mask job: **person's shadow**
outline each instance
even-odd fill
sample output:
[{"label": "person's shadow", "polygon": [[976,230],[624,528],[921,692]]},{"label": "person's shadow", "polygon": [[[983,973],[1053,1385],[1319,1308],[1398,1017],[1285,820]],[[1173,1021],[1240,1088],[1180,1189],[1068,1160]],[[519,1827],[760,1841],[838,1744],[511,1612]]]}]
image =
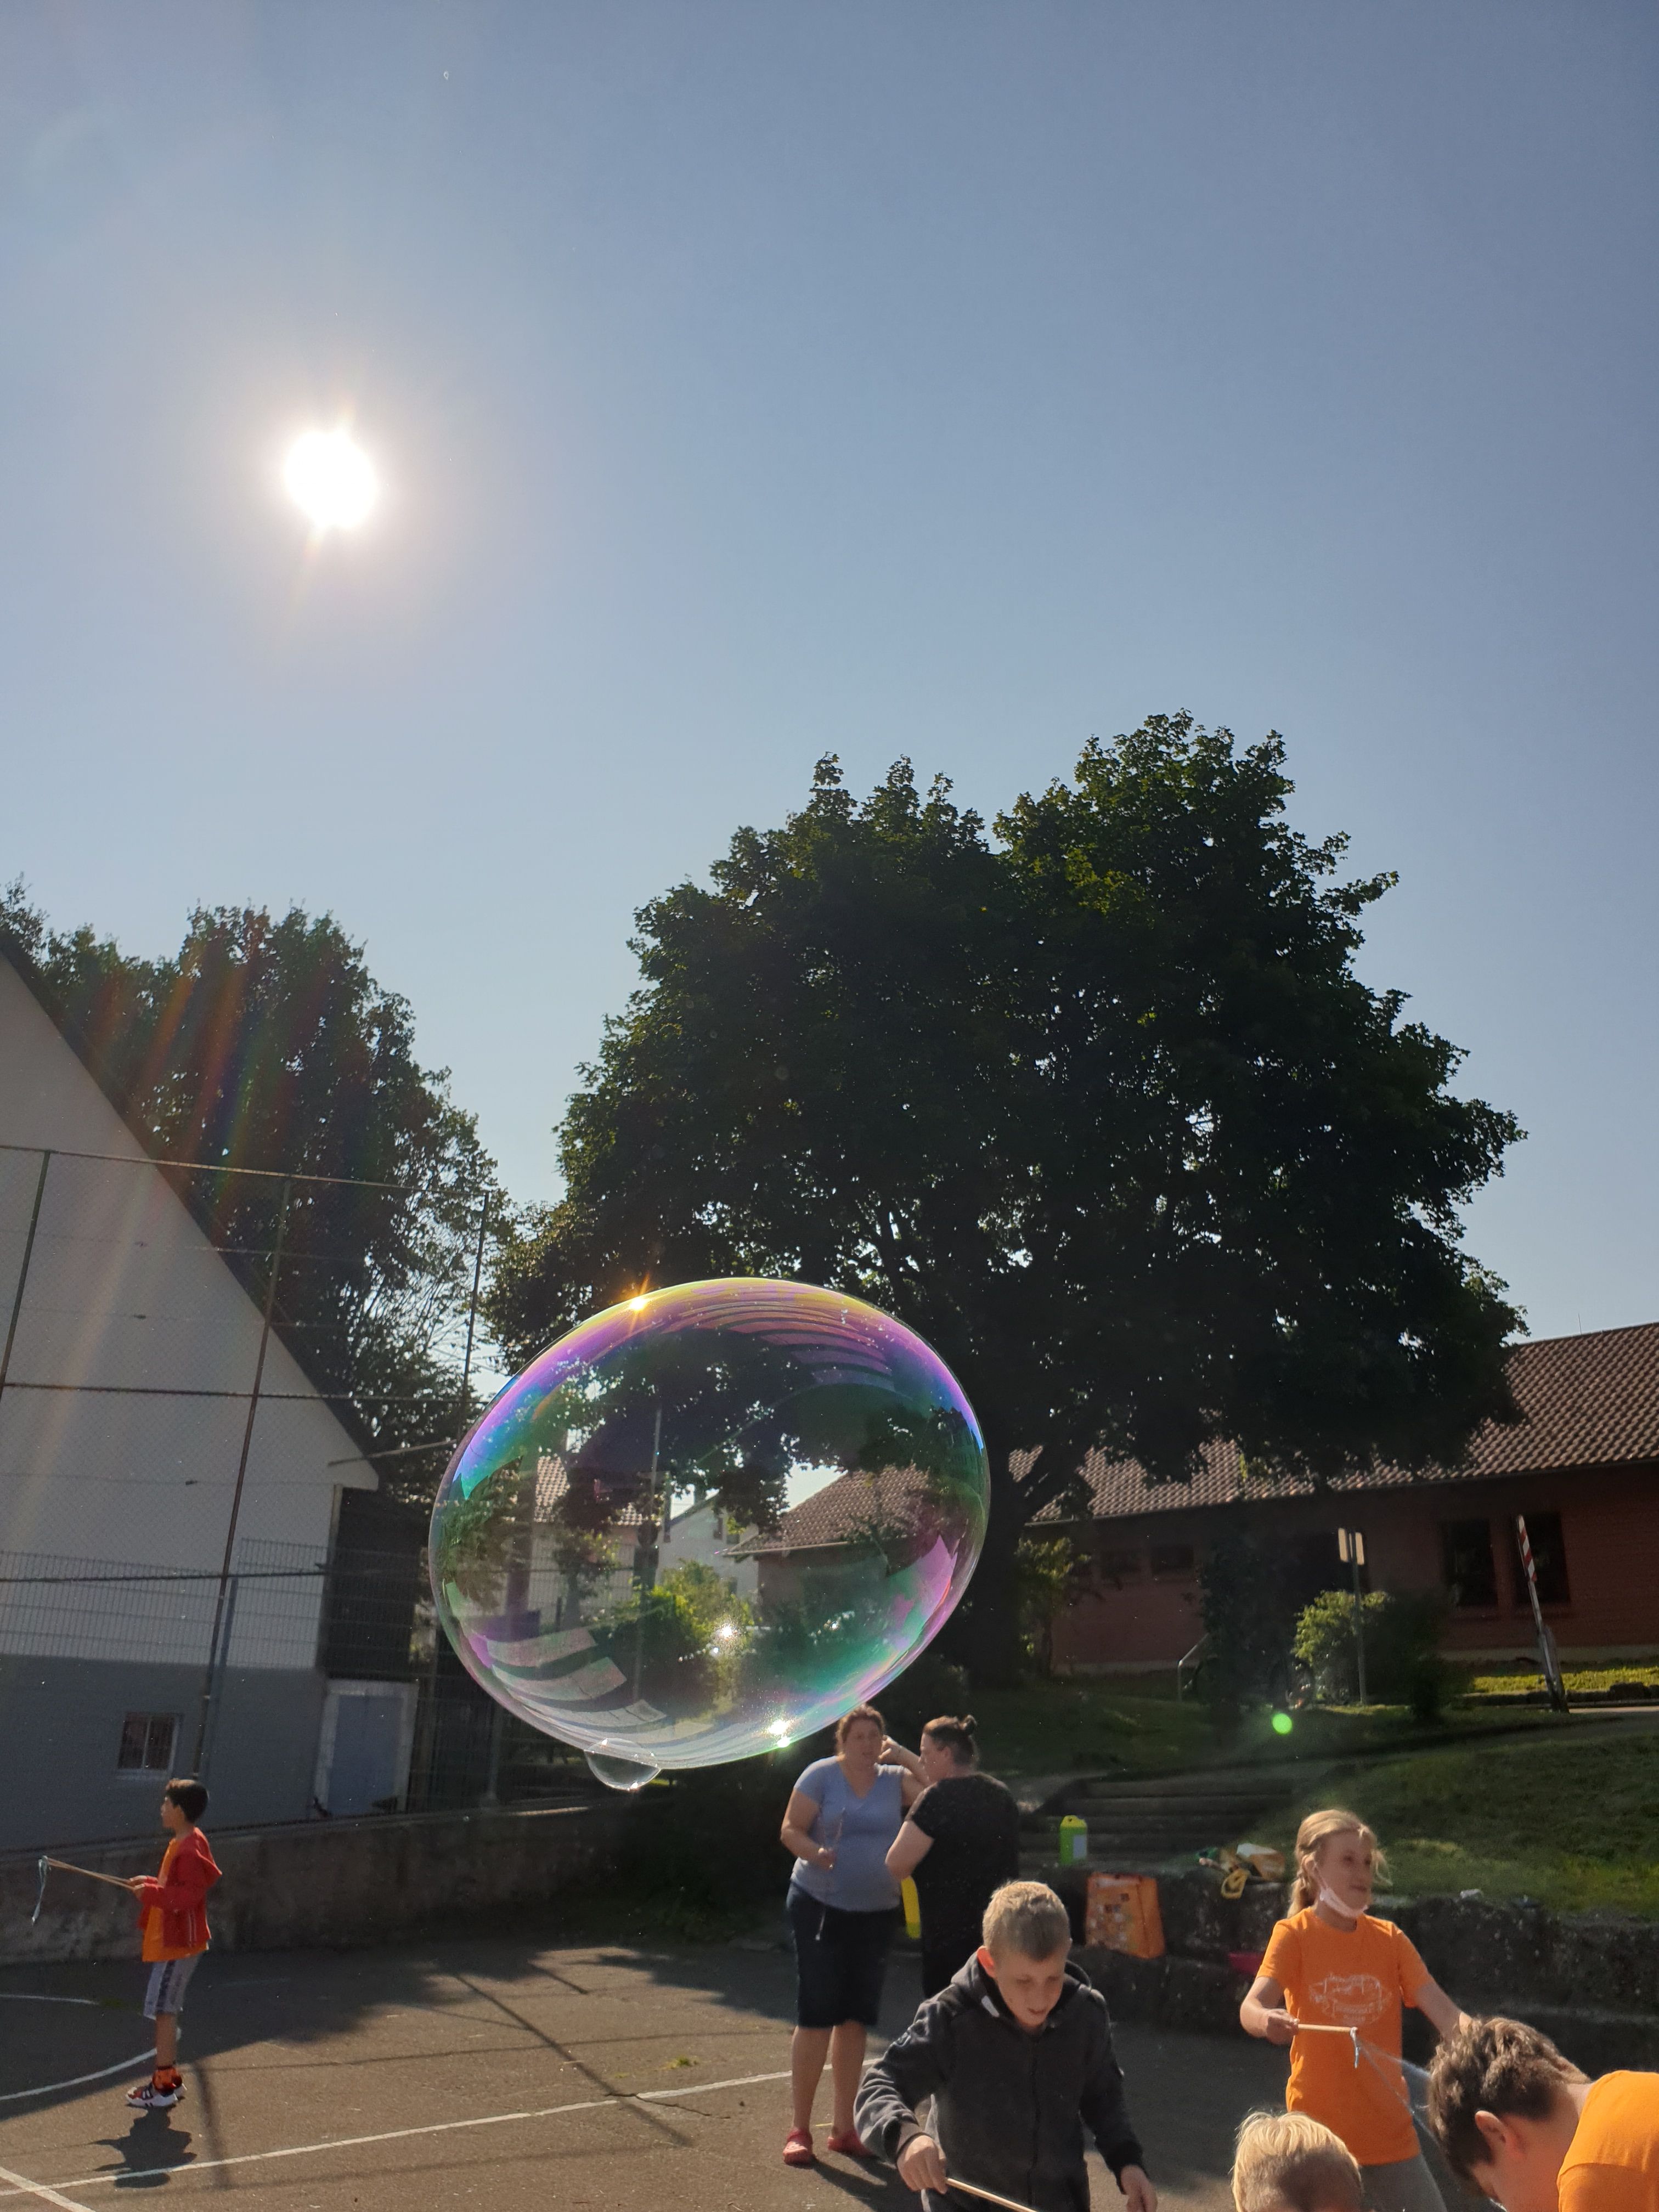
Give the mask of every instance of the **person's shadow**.
[{"label": "person's shadow", "polygon": [[194,2159],[190,2131],[173,2127],[167,2112],[138,2114],[125,2136],[96,2139],[123,2158],[125,2168],[112,2178],[114,2188],[127,2189],[165,2186],[173,2170],[188,2170]]}]

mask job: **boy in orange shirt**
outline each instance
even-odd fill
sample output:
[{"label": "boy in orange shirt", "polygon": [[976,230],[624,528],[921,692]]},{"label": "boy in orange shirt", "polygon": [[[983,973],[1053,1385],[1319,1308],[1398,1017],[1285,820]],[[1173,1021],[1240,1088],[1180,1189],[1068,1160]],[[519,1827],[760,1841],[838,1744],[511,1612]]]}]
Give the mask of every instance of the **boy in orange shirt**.
[{"label": "boy in orange shirt", "polygon": [[1513,2212],[1659,2212],[1659,2074],[1619,2070],[1592,2081],[1539,2032],[1519,2021],[1494,2017],[1471,2021],[1441,2046],[1431,2071],[1429,2122],[1454,2172]]},{"label": "boy in orange shirt", "polygon": [[157,1878],[135,1877],[126,1885],[141,1900],[142,1959],[153,1966],[143,2011],[155,2024],[155,2063],[151,2081],[129,2092],[127,2105],[139,2111],[163,2111],[177,2104],[184,2090],[176,2063],[177,2019],[191,1976],[210,1937],[204,1904],[207,1891],[221,1876],[200,1822],[208,1804],[207,1788],[194,1778],[175,1778],[167,1783],[161,1802],[160,1819],[171,1837]]},{"label": "boy in orange shirt", "polygon": [[1297,1876],[1291,1915],[1275,1925],[1258,1976],[1240,2008],[1246,2031],[1293,2051],[1286,2102],[1291,2112],[1306,2112],[1335,2132],[1359,2165],[1366,2212],[1445,2212],[1437,2189],[1419,2146],[1400,2061],[1403,2005],[1419,2008],[1444,2035],[1462,2023],[1461,2008],[1433,1981],[1413,1944],[1397,1926],[1369,1912],[1380,1856],[1374,1832],[1352,1813],[1333,1808],[1307,1816],[1297,1838]]}]

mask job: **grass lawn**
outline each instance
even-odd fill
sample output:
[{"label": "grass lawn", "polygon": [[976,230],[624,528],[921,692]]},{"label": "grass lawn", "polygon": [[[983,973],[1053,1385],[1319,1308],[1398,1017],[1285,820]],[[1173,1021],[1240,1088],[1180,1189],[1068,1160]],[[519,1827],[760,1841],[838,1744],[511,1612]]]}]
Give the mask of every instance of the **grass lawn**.
[{"label": "grass lawn", "polygon": [[[1620,1666],[1564,1670],[1563,1679],[1570,1696],[1612,1691],[1614,1686],[1637,1683],[1650,1688],[1659,1687],[1659,1666],[1626,1662]],[[1468,1682],[1468,1694],[1475,1698],[1544,1691],[1546,1686],[1541,1674],[1517,1670],[1501,1674],[1475,1675]]]},{"label": "grass lawn", "polygon": [[1478,1889],[1493,1899],[1525,1895],[1559,1910],[1616,1909],[1659,1917],[1659,1729],[1631,1730],[1596,1740],[1572,1740],[1570,1723],[1504,1741],[1429,1749],[1328,1776],[1280,1819],[1264,1823],[1273,1843],[1290,1844],[1298,1819],[1319,1802],[1350,1806],[1376,1827],[1389,1856],[1389,1892],[1411,1896]]},{"label": "grass lawn", "polygon": [[1110,1679],[1038,1683],[1008,1691],[983,1690],[974,1696],[985,1767],[1005,1778],[1109,1771],[1149,1775],[1209,1765],[1230,1765],[1301,1758],[1325,1759],[1416,1747],[1454,1731],[1551,1724],[1551,1717],[1508,1706],[1482,1713],[1475,1705],[1449,1711],[1444,1723],[1426,1728],[1401,1706],[1316,1708],[1293,1715],[1288,1735],[1277,1734],[1265,1709],[1248,1713],[1231,1732],[1218,1731],[1204,1704]]}]

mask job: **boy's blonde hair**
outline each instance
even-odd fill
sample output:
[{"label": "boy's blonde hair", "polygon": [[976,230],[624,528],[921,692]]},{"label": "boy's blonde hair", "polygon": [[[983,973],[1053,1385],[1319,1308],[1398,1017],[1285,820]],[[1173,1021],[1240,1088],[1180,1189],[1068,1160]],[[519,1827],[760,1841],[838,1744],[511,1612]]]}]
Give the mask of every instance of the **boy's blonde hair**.
[{"label": "boy's blonde hair", "polygon": [[1248,2116],[1238,2130],[1231,2182],[1236,2212],[1359,2212],[1363,2181],[1358,2163],[1337,2134],[1306,2113],[1261,2111]]},{"label": "boy's blonde hair", "polygon": [[1315,1863],[1320,1847],[1334,1835],[1352,1832],[1370,1846],[1374,1855],[1376,1873],[1380,1881],[1387,1878],[1387,1862],[1374,1830],[1358,1816],[1345,1809],[1331,1808],[1310,1814],[1299,1825],[1295,1844],[1297,1875],[1289,1906],[1292,1914],[1317,1903],[1320,1883]]},{"label": "boy's blonde hair", "polygon": [[984,1913],[981,1933],[984,1947],[998,1958],[1016,1953],[1031,1959],[1046,1959],[1071,1944],[1070,1919],[1064,1902],[1048,1886],[1030,1881],[1016,1881],[1002,1885],[994,1894]]}]

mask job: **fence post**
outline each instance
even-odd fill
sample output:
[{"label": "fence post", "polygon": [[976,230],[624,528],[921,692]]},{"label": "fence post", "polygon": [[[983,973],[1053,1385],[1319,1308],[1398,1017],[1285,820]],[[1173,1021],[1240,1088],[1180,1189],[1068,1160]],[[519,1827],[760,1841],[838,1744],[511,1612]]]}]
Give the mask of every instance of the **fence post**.
[{"label": "fence post", "polygon": [[234,1486],[201,1697],[193,1764],[199,1765],[204,1750],[214,1692],[215,1654],[217,1650],[230,1583],[233,1552],[270,1330],[291,1188],[291,1177],[284,1177],[256,1364]]},{"label": "fence post", "polygon": [[0,1395],[3,1394],[21,1308],[52,1152],[49,1148],[42,1151],[40,1167],[3,1349],[0,1355]]},{"label": "fence post", "polygon": [[222,1633],[216,1655],[215,1680],[211,1707],[213,1726],[193,1765],[197,1778],[205,1782],[216,1742],[218,1722],[222,1715],[224,1683],[228,1668],[240,1577],[233,1573],[224,1613]]}]

